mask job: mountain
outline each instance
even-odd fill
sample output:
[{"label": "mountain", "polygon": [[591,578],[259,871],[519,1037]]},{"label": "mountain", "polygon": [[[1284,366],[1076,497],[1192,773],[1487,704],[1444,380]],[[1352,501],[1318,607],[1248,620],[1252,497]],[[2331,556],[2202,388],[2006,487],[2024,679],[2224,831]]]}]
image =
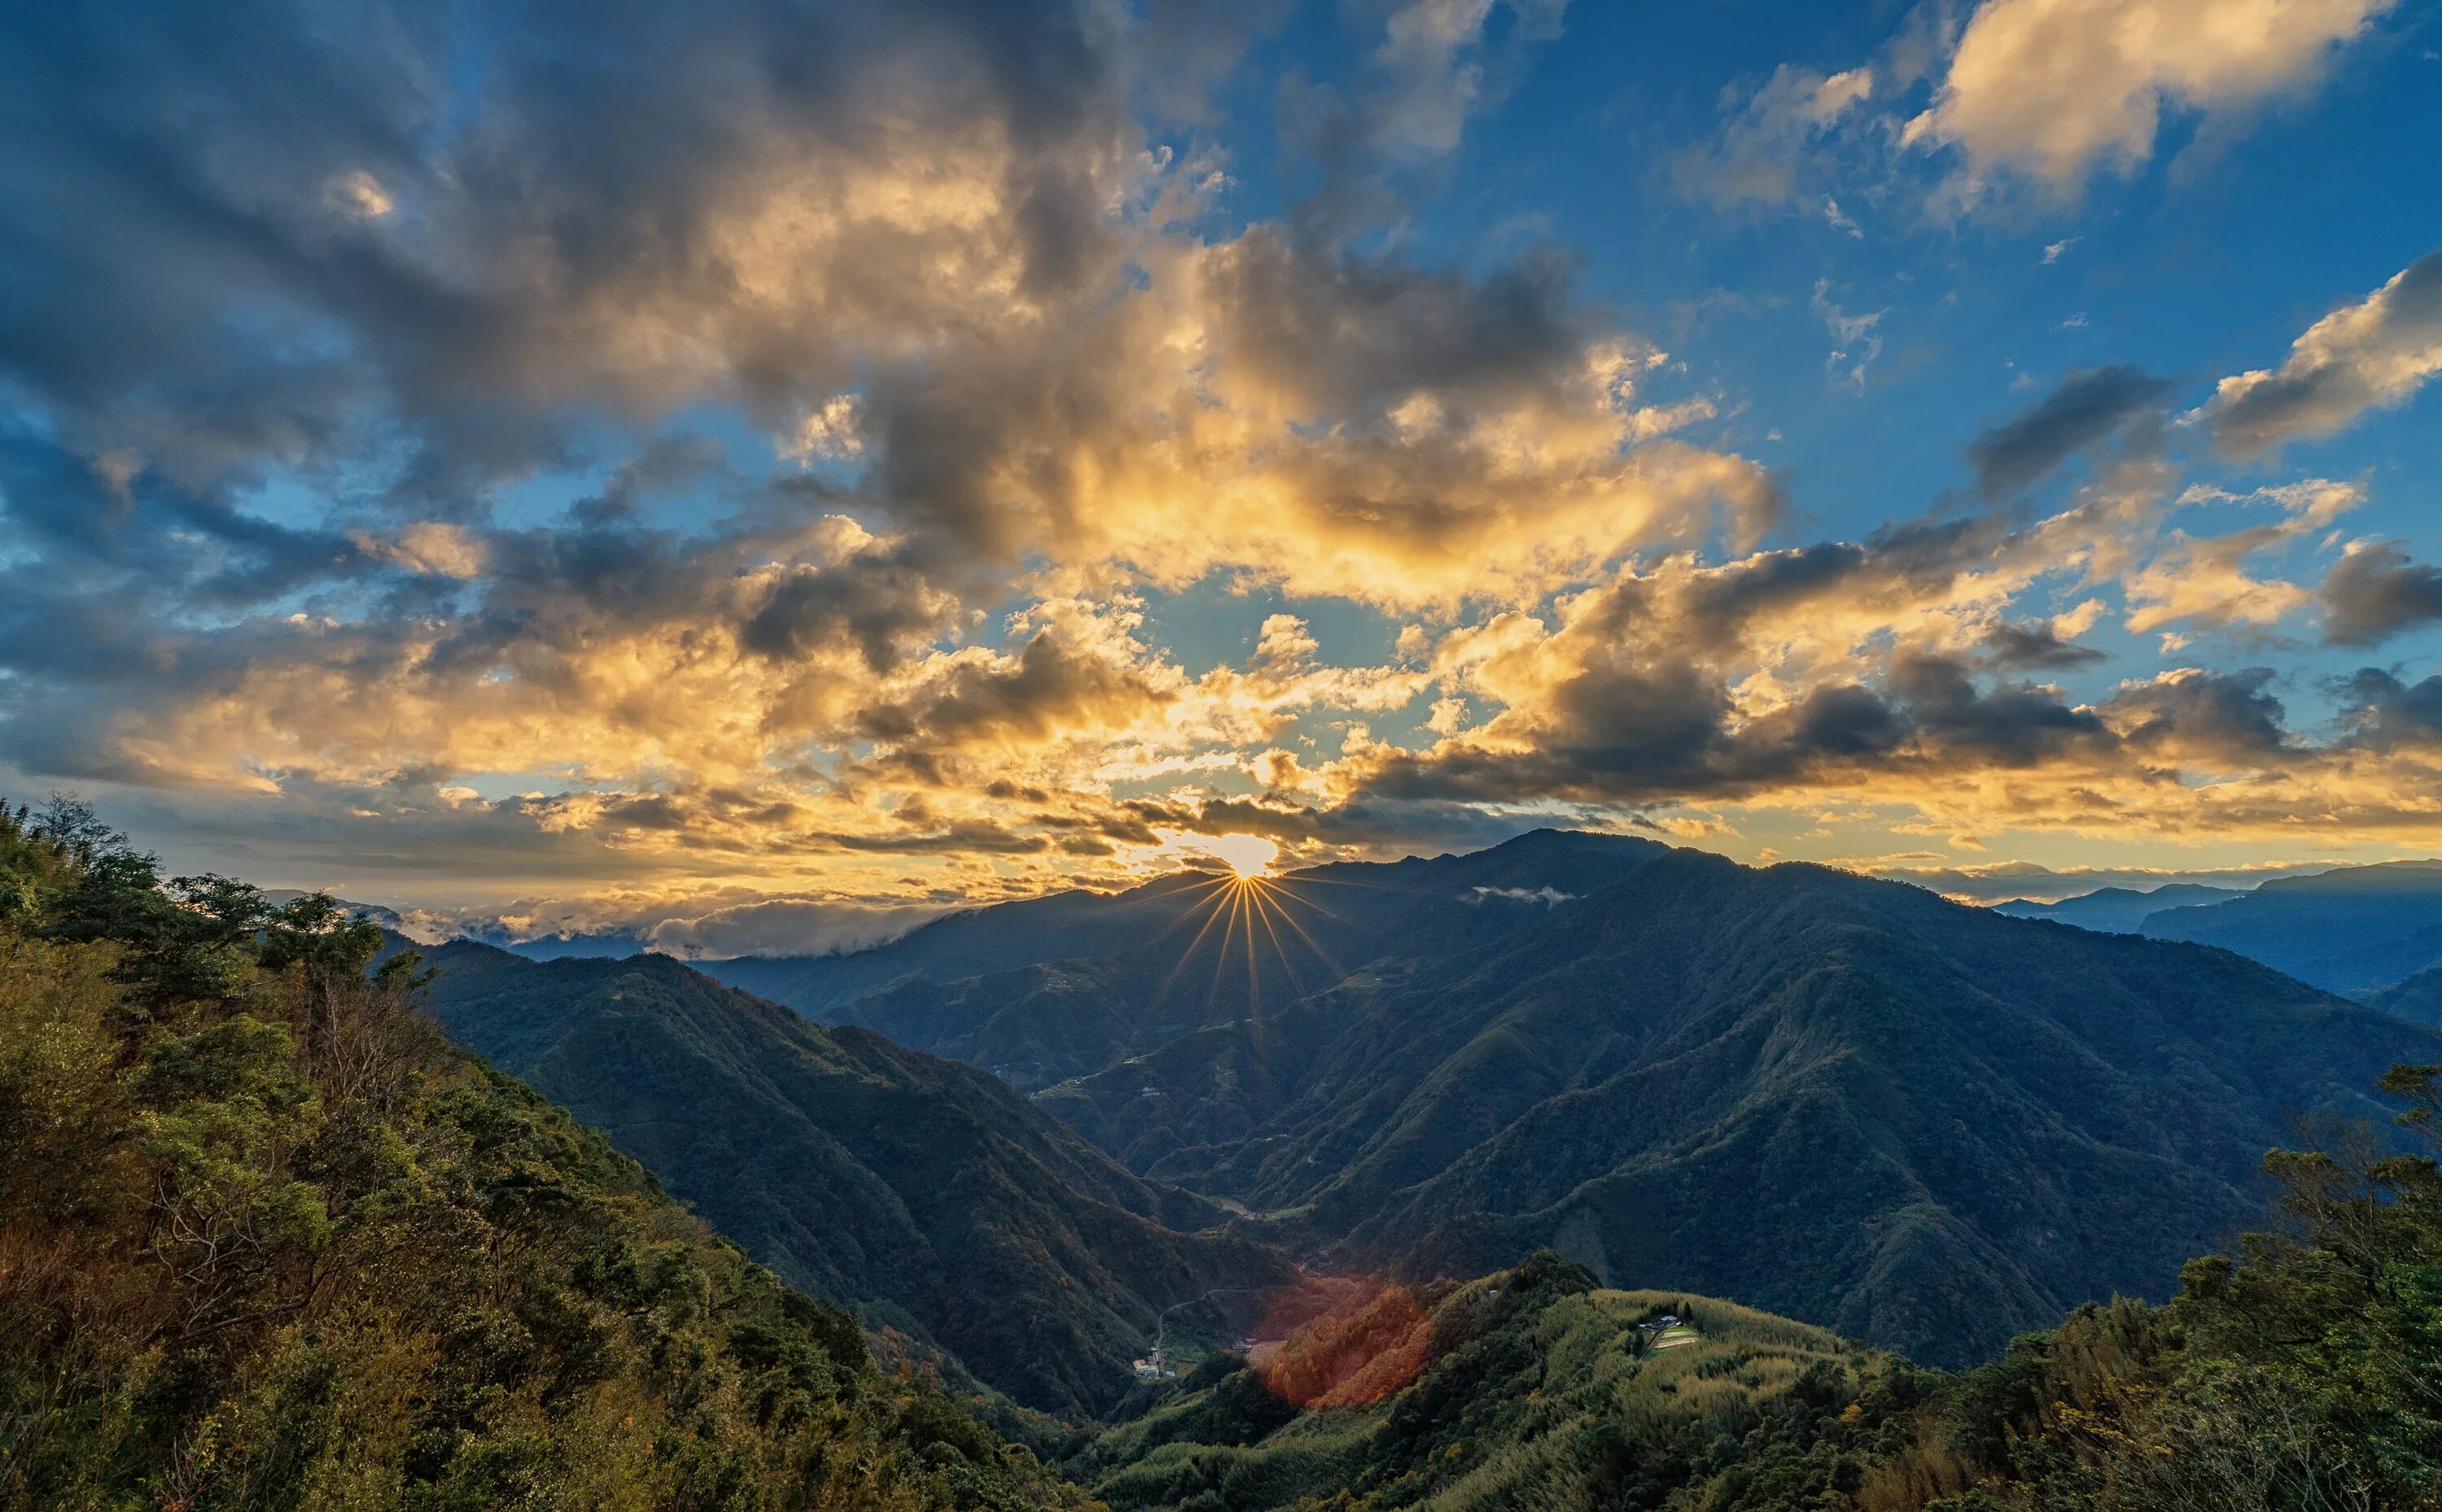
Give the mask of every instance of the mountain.
[{"label": "mountain", "polygon": [[1028,1092],[1084,1076],[1197,1034],[1262,1017],[1342,979],[1352,966],[1391,955],[1446,952],[1530,926],[1566,900],[1614,883],[1668,853],[1668,847],[1639,838],[1544,830],[1479,852],[1376,864],[1329,865],[1248,884],[1200,873],[1167,879],[1115,896],[1066,894],[1059,916],[1024,915],[1046,927],[1012,930],[994,908],[928,926],[970,925],[951,939],[1000,938],[999,959],[1023,951],[1043,958],[957,980],[948,975],[975,957],[917,933],[892,947],[894,969],[920,958],[923,967],[861,997],[809,1010],[827,1022],[863,1024],[900,1043],[983,1066]]},{"label": "mountain", "polygon": [[2150,915],[2164,909],[2206,905],[2244,896],[2243,890],[2191,884],[2173,884],[2148,890],[2110,887],[2050,902],[2021,899],[1992,905],[1995,912],[2019,918],[2047,919],[2101,933],[2142,934],[2142,921]]},{"label": "mountain", "polygon": [[2442,861],[2408,861],[2274,880],[2237,899],[2200,907],[2179,908],[2147,916],[2141,929],[2150,938],[2197,942],[2231,950],[2331,992],[2357,993],[2387,987],[2442,960]]},{"label": "mountain", "polygon": [[[946,916],[883,946],[848,955],[697,962],[708,975],[825,1021],[862,1023],[902,1042],[1000,1068],[1022,1085],[1034,1086],[1109,1063],[1090,1046],[1113,1050],[1197,1026],[1218,1006],[1240,1011],[1305,993],[1420,931],[1439,927],[1470,938],[1546,911],[1560,897],[1598,886],[1655,859],[1669,847],[1639,838],[1542,829],[1485,851],[1381,864],[1333,864],[1266,880],[1259,891],[1232,886],[1227,874],[1185,871],[1116,894],[1072,891]],[[1116,977],[1034,970],[1088,959],[1112,963]],[[967,1001],[944,1011],[928,990],[961,983]],[[1104,1008],[1151,1021],[1110,1029],[1094,1022]],[[1244,947],[1262,929],[1262,948],[1249,956]]]},{"label": "mountain", "polygon": [[952,1356],[978,1378],[1024,1405],[1066,1414],[1108,1409],[1134,1385],[1128,1362],[1155,1335],[1164,1313],[1216,1290],[1269,1287],[1289,1272],[1269,1250],[1219,1230],[1231,1215],[1211,1201],[1133,1175],[988,1073],[901,1047],[863,1029],[826,1029],[663,956],[537,962],[470,941],[428,953],[438,971],[429,1011],[453,1040],[524,1078],[608,1135],[723,1234],[792,1282]]},{"label": "mountain", "polygon": [[2426,969],[2389,988],[2368,994],[2364,999],[2369,1006],[2413,1022],[2442,1027],[2442,964]]},{"label": "mountain", "polygon": [[450,1047],[403,995],[364,980],[370,932],[312,930],[301,959],[249,947],[261,896],[231,885],[183,910],[159,894],[147,858],[110,854],[89,874],[33,846],[0,813],[0,891],[20,905],[0,920],[0,1504],[14,1508],[833,1507],[860,1512],[1083,1507],[1081,1496],[918,1378],[879,1366],[853,1318],[789,1288],[670,1201],[642,1169],[523,1084]]},{"label": "mountain", "polygon": [[[835,1011],[995,1065],[1019,1048],[1032,1076],[1106,1056],[1105,1065],[1045,1087],[1037,1100],[1136,1171],[1248,1207],[1295,1251],[1321,1263],[1416,1275],[1482,1273],[1550,1245],[1615,1284],[1682,1285],[1803,1319],[1935,1362],[1967,1362],[2089,1298],[2163,1294],[2183,1261],[2252,1217],[2255,1160],[2305,1109],[2367,1110],[2364,1089],[2385,1066],[2442,1051],[2433,1033],[2222,953],[2005,917],[1908,887],[1811,865],[1748,868],[1708,854],[1599,837],[1541,834],[1468,857],[1406,864],[1388,886],[1353,866],[1302,891],[1294,875],[1262,893],[1266,904],[1332,945],[1339,978],[1303,995],[1229,996],[1155,1005],[1138,994],[1174,943],[943,986],[913,982]],[[1233,920],[1230,951],[1270,953],[1269,934]]]},{"label": "mountain", "polygon": [[[402,927],[404,921],[395,911],[383,905],[356,902],[342,899],[333,899],[335,905],[345,914],[369,918],[386,930],[396,931]],[[275,905],[291,903],[309,895],[305,890],[295,888],[268,888],[260,890],[260,896],[266,902]]]}]

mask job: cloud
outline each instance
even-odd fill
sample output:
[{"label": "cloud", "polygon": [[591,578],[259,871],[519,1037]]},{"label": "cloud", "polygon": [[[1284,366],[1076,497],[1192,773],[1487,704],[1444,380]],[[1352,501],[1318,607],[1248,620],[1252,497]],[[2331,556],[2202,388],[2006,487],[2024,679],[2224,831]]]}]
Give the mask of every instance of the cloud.
[{"label": "cloud", "polygon": [[350,538],[365,557],[393,565],[417,574],[465,580],[479,576],[484,566],[484,551],[460,524],[445,521],[414,521],[385,537],[359,532]]},{"label": "cloud", "polygon": [[829,899],[776,898],[723,906],[691,917],[683,915],[651,920],[642,936],[651,948],[684,958],[732,958],[744,956],[844,954],[888,942],[947,912],[942,907]]},{"label": "cloud", "polygon": [[2014,493],[2038,482],[2073,454],[2108,439],[2142,417],[2160,414],[2172,386],[2133,367],[2108,367],[2070,374],[2046,398],[2006,423],[1980,435],[1968,446],[1968,457],[1976,472],[1979,489],[1988,500]]},{"label": "cloud", "polygon": [[2342,703],[2339,718],[2347,744],[2376,751],[2409,749],[2432,750],[2442,746],[2442,676],[2430,676],[2414,683],[2404,683],[2394,671],[2367,666],[2340,681],[2334,690]]},{"label": "cloud", "polygon": [[1983,642],[1990,666],[2007,671],[2063,670],[2094,665],[2107,659],[2103,652],[2064,640],[2056,624],[2019,624],[1996,623],[1987,633]]},{"label": "cloud", "polygon": [[2332,55],[2392,8],[2392,0],[1984,0],[1969,18],[1930,107],[1908,123],[1904,138],[1912,145],[1957,147],[1966,158],[1972,195],[2004,171],[2030,175],[2056,195],[2071,195],[2095,172],[2132,174],[2153,155],[2165,105],[2222,121],[2317,82]]},{"label": "cloud", "polygon": [[831,896],[751,896],[737,890],[704,896],[661,895],[613,887],[592,897],[519,899],[490,908],[408,908],[395,927],[428,944],[463,937],[507,944],[593,936],[639,952],[654,951],[686,959],[723,959],[760,955],[818,955],[851,952],[888,942],[952,910],[947,904]]},{"label": "cloud", "polygon": [[2398,541],[2353,543],[2326,574],[2319,592],[2325,610],[2324,634],[2328,643],[2345,646],[2372,646],[2417,625],[2442,619],[2442,570],[2415,563]]},{"label": "cloud", "polygon": [[1842,377],[1850,385],[1862,391],[1868,365],[1880,355],[1883,342],[1880,325],[1888,309],[1854,314],[1849,312],[1830,298],[1830,280],[1818,279],[1812,295],[1812,309],[1823,320],[1833,344],[1826,359],[1826,370]]},{"label": "cloud", "polygon": [[[1539,822],[1605,823],[1691,797],[1722,810],[1646,821],[1719,836],[1733,808],[1847,792],[1912,822],[2159,830],[2293,811],[2381,829],[2425,823],[2418,750],[2290,731],[2274,683],[2203,668],[2103,689],[2086,635],[2109,615],[2169,636],[2269,636],[2311,604],[2299,565],[2356,495],[2330,483],[2199,502],[2278,511],[2220,531],[2171,529],[2192,500],[2143,430],[2160,385],[2132,369],[2083,373],[1970,447],[1986,501],[1845,539],[1763,541],[1793,519],[1780,479],[1695,428],[1739,410],[1539,244],[1428,266],[1403,248],[1408,199],[1558,29],[1558,5],[1433,0],[1365,9],[1353,78],[1284,89],[1286,202],[1251,223],[1229,212],[1230,165],[1197,100],[1245,55],[1246,27],[1203,9],[965,4],[769,10],[725,0],[707,9],[544,6],[518,23],[423,6],[304,9],[235,37],[181,10],[47,13],[0,68],[0,775],[90,784],[204,865],[260,865],[271,880],[525,899],[703,951],[897,926],[896,913],[1173,865],[1179,835],[1264,834],[1296,860],[1487,841]],[[1782,191],[1842,220],[1807,164],[1918,74],[1887,50],[1868,70],[1780,74],[1729,112],[1694,192],[1754,208]],[[1827,281],[1813,291],[1839,381],[1863,385],[1886,316]],[[2354,553],[2324,578],[2328,633],[2373,623],[2407,561]],[[2016,500],[2083,451],[2094,459],[2046,515]],[[1164,643],[1177,595],[1195,595],[1194,662]],[[2377,326],[2407,330],[2396,282]]]},{"label": "cloud", "polygon": [[[68,642],[11,639],[9,755],[63,775],[178,785],[423,784],[504,771],[564,792],[554,824],[590,814],[637,833],[696,822],[716,841],[760,814],[786,828],[882,768],[907,783],[1080,742],[1063,780],[1194,761],[1198,739],[1277,722],[1286,708],[1389,697],[1398,683],[1343,668],[1236,679],[1222,695],[1055,606],[1209,578],[1438,611],[1540,597],[1647,545],[1763,530],[1780,498],[1753,463],[1663,438],[1710,401],[1645,398],[1662,355],[1575,295],[1566,263],[1532,249],[1479,277],[1424,270],[1275,223],[1214,236],[1197,230],[1212,173],[1155,150],[1128,107],[1143,58],[1229,53],[1226,36],[1092,27],[1071,9],[950,4],[882,18],[820,10],[784,27],[745,5],[672,25],[648,6],[586,11],[591,67],[569,71],[550,41],[574,11],[481,40],[493,66],[457,68],[466,39],[412,5],[368,25],[273,27],[245,49],[176,14],[90,33],[64,15],[31,38],[9,173],[6,374],[35,409],[0,439],[0,507],[42,554],[0,565],[17,620],[75,627]],[[1559,9],[1521,4],[1490,38],[1491,6],[1420,4],[1393,12],[1354,104],[1372,158],[1439,154]],[[602,488],[542,526],[497,515],[501,491],[563,479],[602,428],[650,435]],[[665,426],[699,406],[735,407],[809,472],[767,482]],[[267,501],[303,492],[331,501],[313,526]],[[180,110],[161,96],[176,57]]]},{"label": "cloud", "polygon": [[1496,887],[1478,885],[1462,901],[1477,905],[1495,899],[1507,902],[1541,903],[1550,909],[1577,896],[1548,885],[1533,889],[1519,887]]},{"label": "cloud", "polygon": [[[2294,728],[2271,668],[2173,667],[2083,700],[2026,674],[2091,669],[2103,655],[2072,642],[2112,610],[2098,593],[2048,619],[2011,613],[2036,594],[2116,592],[2132,626],[2262,630],[2305,604],[2305,590],[2246,570],[2252,559],[2311,543],[2362,497],[2355,486],[2313,480],[2240,497],[2193,487],[2166,503],[2163,463],[2117,462],[2053,515],[2019,523],[1998,516],[1929,518],[1887,528],[1866,541],[1759,553],[1715,565],[1667,558],[1558,603],[1555,620],[1513,614],[1446,636],[1430,659],[1445,688],[1486,712],[1413,750],[1370,743],[1303,775],[1311,791],[1376,801],[1563,800],[1657,811],[1683,804],[1752,810],[1844,800],[1878,807],[1873,825],[1966,836],[1998,828],[2059,829],[2118,835],[2278,834],[2300,823],[2400,835],[2423,830],[2432,770]],[[2173,510],[2206,504],[2278,509],[2274,521],[2195,537],[2162,525]]]},{"label": "cloud", "polygon": [[2274,675],[2269,668],[2255,667],[2226,674],[2184,667],[2122,685],[2101,711],[2127,746],[2151,757],[2181,761],[2213,771],[2250,770],[2279,762],[2295,745],[2284,723],[2286,709],[2269,690]]},{"label": "cloud", "polygon": [[[1335,248],[1348,237],[1395,216],[1401,178],[1455,149],[1469,119],[1505,98],[1520,80],[1532,48],[1559,35],[1567,0],[1401,0],[1384,12],[1382,33],[1360,76],[1346,90],[1292,77],[1281,90],[1281,131],[1287,142],[1312,159],[1321,181],[1304,196],[1295,217],[1302,241]],[[1495,34],[1492,22],[1501,11],[1508,22]]]},{"label": "cloud", "polygon": [[2212,399],[2196,413],[2220,447],[2236,458],[2254,458],[2293,441],[2327,435],[2345,428],[2370,409],[2401,406],[2442,368],[2442,250],[2420,258],[2361,301],[2324,316],[2298,337],[2279,370],[2254,370],[2221,379]]},{"label": "cloud", "polygon": [[2196,629],[2214,629],[2234,625],[2269,627],[2312,601],[2311,592],[2294,582],[2253,576],[2250,564],[2327,529],[2340,516],[2362,502],[2364,494],[2359,486],[2321,479],[2259,490],[2243,501],[2216,490],[2193,488],[2181,496],[2180,503],[2227,502],[2271,503],[2284,517],[2276,522],[2198,538],[2174,530],[2152,561],[2125,575],[2126,628],[2141,635],[2178,623]]},{"label": "cloud", "polygon": [[[1829,75],[1785,64],[1749,96],[1725,90],[1722,102],[1723,121],[1718,137],[1684,150],[1672,162],[1672,180],[1683,197],[1704,200],[1720,209],[1785,208],[1798,197],[1800,181],[1824,138],[1864,109],[1875,91],[1876,75],[1872,67],[1858,67]],[[1827,219],[1835,228],[1855,232],[1856,228],[1827,196],[1823,202]]]}]

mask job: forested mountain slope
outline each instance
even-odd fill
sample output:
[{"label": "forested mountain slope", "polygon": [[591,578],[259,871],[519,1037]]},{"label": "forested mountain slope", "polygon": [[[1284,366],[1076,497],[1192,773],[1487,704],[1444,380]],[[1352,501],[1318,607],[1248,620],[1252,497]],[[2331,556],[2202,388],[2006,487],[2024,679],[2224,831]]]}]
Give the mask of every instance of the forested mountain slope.
[{"label": "forested mountain slope", "polygon": [[0,811],[0,1505],[31,1509],[397,1507],[438,1512],[501,1507],[1044,1508],[1084,1504],[1076,1492],[915,1379],[878,1369],[850,1316],[790,1289],[665,1198],[645,1171],[523,1085],[451,1048],[408,1000],[412,970],[364,979],[379,930],[345,922],[312,896],[274,910],[249,887],[204,877],[163,890],[149,861],[124,849],[57,845]]},{"label": "forested mountain slope", "polygon": [[1457,950],[1388,956],[1308,999],[1201,1031],[1044,1093],[1042,1101],[1134,1168],[1276,1214],[1285,1238],[1345,1263],[1478,1274],[1550,1244],[1618,1284],[1679,1284],[1802,1318],[1941,1363],[1972,1361],[2084,1299],[2164,1293],[2183,1258],[2214,1245],[2255,1212],[2254,1164],[2296,1113],[2367,1108],[2363,1088],[2387,1065],[2433,1055],[2432,1031],[2319,992],[2231,955],[1995,916],[1915,889],[1812,866],[1749,868],[1697,851],[1672,851],[1616,883]]},{"label": "forested mountain slope", "polygon": [[2229,949],[2329,991],[2355,993],[2385,988],[2442,960],[2442,862],[2411,861],[2333,870],[2312,876],[2273,880],[2238,898],[2204,906],[2163,910],[2146,916],[2141,931],[2151,938],[2197,942]]},{"label": "forested mountain slope", "polygon": [[2390,988],[2367,995],[2365,999],[2369,1006],[2408,1020],[2433,1026],[2442,1026],[2442,965],[2424,970]]},{"label": "forested mountain slope", "polygon": [[[207,876],[162,884],[149,860],[121,848],[66,847],[0,815],[0,1504],[49,1507],[576,1506],[1022,1509],[1095,1504],[909,1374],[877,1370],[853,1318],[791,1290],[663,1196],[654,1179],[522,1084],[454,1051],[413,1008],[426,963],[400,954],[367,980],[380,931],[311,895],[276,909],[247,886]],[[1557,1253],[1467,1284],[1319,1273],[1267,1298],[1248,1356],[1215,1356],[1126,1423],[1072,1436],[1059,1463],[1121,1510],[1672,1508],[1732,1512],[2134,1512],[2432,1506],[2442,1497],[2442,1178],[2428,1153],[2389,1154],[2378,1137],[2326,1126],[2318,1151],[2269,1156],[2283,1228],[2184,1266],[2174,1303],[2085,1307],[1964,1376],[1941,1376],[1796,1322],[1679,1290],[1617,1292]],[[717,1038],[729,1010],[792,1021],[724,993],[629,1024],[588,993],[540,1005],[507,1043],[547,1061],[582,1017],[650,1042],[656,1019]],[[2442,1129],[2442,1065],[2395,1066],[2380,1081],[2412,1141]],[[610,1004],[705,991],[648,964],[605,976]],[[907,1066],[886,1049],[840,1063],[891,1098]],[[2161,1029],[2137,1022],[2122,1049]]]},{"label": "forested mountain slope", "polygon": [[534,1083],[656,1174],[716,1228],[790,1281],[950,1353],[976,1375],[1024,1405],[1066,1413],[1107,1408],[1131,1387],[1128,1360],[1148,1344],[1162,1311],[1224,1287],[1223,1308],[1288,1274],[1271,1251],[1217,1230],[1230,1216],[1213,1203],[1132,1175],[984,1071],[900,1047],[863,1029],[826,1029],[663,956],[536,961],[464,941],[434,950],[430,1011],[455,1041]]}]

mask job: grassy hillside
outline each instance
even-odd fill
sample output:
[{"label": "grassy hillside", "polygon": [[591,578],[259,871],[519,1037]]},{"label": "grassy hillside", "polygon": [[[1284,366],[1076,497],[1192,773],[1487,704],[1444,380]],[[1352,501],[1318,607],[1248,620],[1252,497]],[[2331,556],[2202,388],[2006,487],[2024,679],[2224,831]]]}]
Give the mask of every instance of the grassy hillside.
[{"label": "grassy hillside", "polygon": [[1288,1273],[1272,1251],[1220,1231],[1231,1215],[1206,1200],[1134,1175],[984,1071],[900,1047],[863,1029],[822,1029],[789,1011],[720,985],[665,956],[537,961],[462,942],[434,951],[430,1011],[454,1040],[532,1082],[649,1168],[718,1230],[792,1282],[953,1357],[978,1378],[1027,1406],[1064,1414],[1107,1411],[1134,1386],[1128,1361],[1151,1342],[1164,1310],[1219,1290],[1201,1311],[1221,1314]]},{"label": "grassy hillside", "polygon": [[789,1288],[665,1198],[649,1175],[529,1088],[454,1051],[408,1002],[411,965],[369,985],[362,969],[380,938],[307,898],[274,910],[250,889],[207,877],[158,889],[149,863],[90,831],[63,846],[0,814],[0,1505],[45,1509],[389,1507],[438,1512],[502,1507],[1019,1508],[1083,1505],[1077,1494],[923,1385],[875,1367],[853,1319]]},{"label": "grassy hillside", "polygon": [[[1214,1359],[1151,1414],[1099,1436],[1065,1464],[1115,1509],[1433,1508],[1645,1506],[1713,1480],[1726,1460],[1743,1458],[1742,1480],[1769,1480],[1795,1494],[1829,1488],[1828,1458],[1814,1449],[1853,1436],[1838,1415],[1892,1365],[1825,1332],[1709,1299],[1599,1289],[1584,1269],[1550,1254],[1468,1284],[1385,1294],[1357,1312],[1308,1322],[1258,1365],[1231,1356]],[[1282,1385],[1299,1375],[1295,1355],[1391,1361],[1393,1368],[1354,1402],[1328,1400],[1299,1410]],[[1667,1314],[1691,1324],[1660,1348],[1650,1322]]]},{"label": "grassy hillside", "polygon": [[[2232,1258],[2194,1260],[2173,1303],[2088,1305],[1964,1375],[1947,1375],[1845,1344],[1829,1333],[1710,1299],[1598,1289],[1585,1270],[1549,1252],[1467,1285],[1365,1291],[1248,1352],[1210,1360],[1149,1414],[1081,1444],[1062,1463],[1115,1508],[1194,1512],[1428,1509],[1431,1512],[2366,1512],[2442,1506],[2442,1180],[2427,1156],[2371,1159],[2357,1135],[2324,1153],[2277,1153],[2267,1165],[2283,1194],[2284,1233],[2249,1235]],[[2428,1135],[2442,1101],[2442,1066],[2403,1067],[2385,1078]]]}]

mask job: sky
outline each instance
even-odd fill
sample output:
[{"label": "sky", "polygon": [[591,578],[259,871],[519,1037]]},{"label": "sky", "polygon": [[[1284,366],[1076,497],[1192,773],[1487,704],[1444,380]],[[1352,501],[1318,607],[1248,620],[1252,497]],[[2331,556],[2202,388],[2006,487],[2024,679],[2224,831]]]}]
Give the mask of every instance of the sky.
[{"label": "sky", "polygon": [[1126,881],[1268,839],[1284,864],[1471,848],[1543,824],[1640,832],[1751,861],[1821,860],[1987,899],[2442,854],[2442,11],[2401,0],[1955,0],[1599,6],[1558,0],[471,4],[21,7],[0,25],[0,794],[82,793],[169,864],[529,930],[618,928],[700,954],[852,946],[956,904]]}]

